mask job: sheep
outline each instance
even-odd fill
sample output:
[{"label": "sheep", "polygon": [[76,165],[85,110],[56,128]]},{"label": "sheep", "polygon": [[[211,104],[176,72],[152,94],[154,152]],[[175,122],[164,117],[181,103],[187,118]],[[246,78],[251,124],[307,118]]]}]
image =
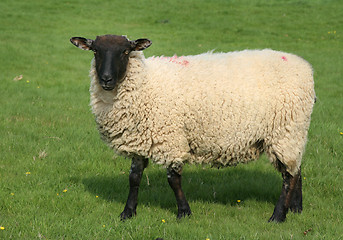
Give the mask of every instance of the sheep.
[{"label": "sheep", "polygon": [[226,167],[258,159],[261,153],[265,152],[271,162],[282,175],[283,181],[281,194],[269,221],[280,222],[285,221],[288,210],[298,213],[302,212],[302,194],[301,161],[305,148],[312,110],[315,98],[313,72],[311,65],[301,58],[292,54],[270,50],[248,50],[224,53],[209,52],[193,56],[155,57],[145,58],[141,51],[147,48],[153,43],[148,39],[139,39],[132,41],[125,36],[111,35],[102,35],[93,40],[80,37],[70,38],[71,43],[84,50],[90,50],[94,52],[90,73],[91,82],[90,86],[91,106],[101,136],[116,153],[132,159],[129,181],[130,186],[128,198],[124,209],[120,216],[122,221],[136,215],[138,192],[143,171],[148,166],[148,159],[167,168],[168,182],[174,193],[178,209],[177,218],[182,218],[192,214],[181,185],[182,166],[187,163],[209,164],[216,167]]}]

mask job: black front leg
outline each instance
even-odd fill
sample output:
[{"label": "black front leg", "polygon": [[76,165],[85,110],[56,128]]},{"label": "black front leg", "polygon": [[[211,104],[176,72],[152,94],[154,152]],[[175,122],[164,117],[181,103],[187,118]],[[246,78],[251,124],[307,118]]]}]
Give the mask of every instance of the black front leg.
[{"label": "black front leg", "polygon": [[191,210],[183,192],[181,185],[181,175],[179,174],[171,168],[168,168],[167,170],[168,182],[170,186],[174,192],[176,199],[178,207],[178,213],[177,218],[180,219],[183,217],[191,215]]},{"label": "black front leg", "polygon": [[146,167],[147,167],[148,163],[148,159],[143,158],[139,157],[133,157],[132,160],[131,168],[129,178],[130,188],[128,198],[125,207],[123,211],[120,215],[121,220],[126,220],[124,219],[130,218],[134,215],[136,215],[136,210],[138,199],[138,192],[143,172]]}]

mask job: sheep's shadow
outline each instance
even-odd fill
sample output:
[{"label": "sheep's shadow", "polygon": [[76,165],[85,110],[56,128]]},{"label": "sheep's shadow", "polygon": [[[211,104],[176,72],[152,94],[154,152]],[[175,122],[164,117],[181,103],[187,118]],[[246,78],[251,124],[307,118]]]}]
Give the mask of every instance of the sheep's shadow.
[{"label": "sheep's shadow", "polygon": [[[227,205],[237,204],[237,200],[245,200],[252,199],[257,201],[275,203],[280,193],[282,184],[282,179],[277,173],[265,172],[258,170],[243,168],[236,169],[230,168],[216,170],[218,169],[198,169],[195,171],[184,171],[183,176],[183,189],[187,198],[190,203],[197,201],[211,203],[219,203]],[[176,201],[172,191],[167,182],[166,171],[161,170],[146,171],[143,176],[139,192],[139,205],[153,205],[176,212]],[[113,177],[97,176],[86,178],[82,180],[86,190],[108,201],[113,201],[125,204],[127,199],[129,187],[128,177],[128,173],[120,173]]]}]

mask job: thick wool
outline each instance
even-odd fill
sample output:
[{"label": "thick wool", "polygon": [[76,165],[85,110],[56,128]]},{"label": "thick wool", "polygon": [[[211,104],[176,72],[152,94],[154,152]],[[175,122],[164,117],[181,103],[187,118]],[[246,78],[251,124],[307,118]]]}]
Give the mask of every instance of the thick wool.
[{"label": "thick wool", "polygon": [[277,166],[277,160],[284,164],[288,172],[293,175],[299,170],[307,139],[307,134],[315,97],[312,67],[301,58],[291,54],[269,50],[246,50],[246,51],[226,53],[206,53],[194,56],[172,57],[153,57],[145,59],[141,52],[131,52],[126,78],[112,91],[104,91],[98,82],[94,61],[92,62],[90,74],[91,80],[91,106],[102,138],[119,154],[126,156],[140,155],[150,159],[154,162],[179,171],[184,163],[211,164],[215,166],[228,166],[257,159],[262,152],[266,153],[272,163]]}]

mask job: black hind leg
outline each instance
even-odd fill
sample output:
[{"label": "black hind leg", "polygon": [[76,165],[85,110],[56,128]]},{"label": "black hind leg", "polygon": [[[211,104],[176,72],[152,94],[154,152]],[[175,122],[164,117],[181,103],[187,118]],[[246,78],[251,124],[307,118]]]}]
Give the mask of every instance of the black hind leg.
[{"label": "black hind leg", "polygon": [[269,222],[272,221],[277,222],[281,222],[285,221],[287,212],[290,209],[295,212],[301,212],[302,208],[302,201],[301,178],[301,173],[300,169],[299,172],[293,176],[287,172],[285,167],[280,163],[280,168],[282,175],[283,181],[282,190],[278,201],[275,207],[273,214],[269,220]]},{"label": "black hind leg", "polygon": [[301,213],[302,211],[302,185],[301,168],[299,171],[299,177],[294,190],[293,197],[292,195],[290,206],[290,210],[294,213]]}]

